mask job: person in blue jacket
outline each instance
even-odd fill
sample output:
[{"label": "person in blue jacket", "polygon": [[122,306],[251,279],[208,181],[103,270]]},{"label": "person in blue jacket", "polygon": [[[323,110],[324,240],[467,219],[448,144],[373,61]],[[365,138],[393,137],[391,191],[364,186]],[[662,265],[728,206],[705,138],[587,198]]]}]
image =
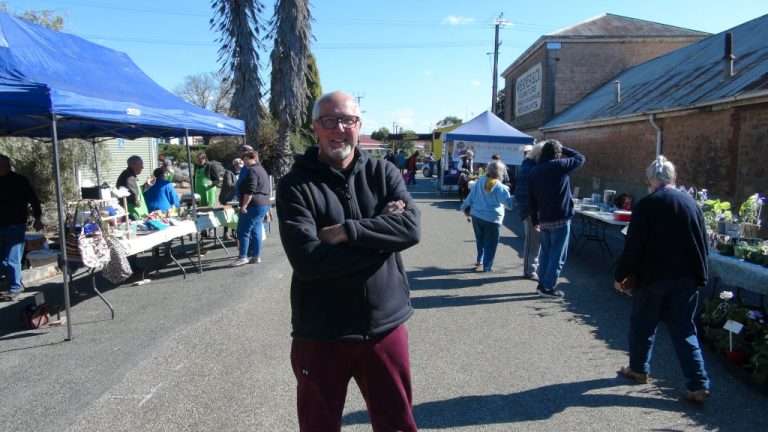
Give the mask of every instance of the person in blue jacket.
[{"label": "person in blue jacket", "polygon": [[501,161],[493,160],[488,164],[486,176],[480,177],[473,186],[469,194],[462,204],[461,209],[471,220],[476,238],[477,254],[475,266],[475,271],[482,272],[491,272],[500,235],[500,229],[505,213],[505,208],[511,208],[513,199],[507,186],[503,184],[501,180],[506,172],[506,167]]},{"label": "person in blue jacket", "polygon": [[155,181],[153,185],[143,193],[149,211],[161,211],[166,212],[172,208],[176,208],[180,207],[180,200],[173,183],[165,179],[165,168],[161,167],[154,170],[153,174]]}]

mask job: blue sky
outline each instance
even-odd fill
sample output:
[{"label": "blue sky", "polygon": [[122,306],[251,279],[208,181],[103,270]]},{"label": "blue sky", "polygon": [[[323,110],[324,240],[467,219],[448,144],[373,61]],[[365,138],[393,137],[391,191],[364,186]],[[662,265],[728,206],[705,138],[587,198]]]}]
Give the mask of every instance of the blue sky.
[{"label": "blue sky", "polygon": [[[364,130],[369,131],[384,126],[391,129],[394,121],[403,127],[425,132],[446,115],[454,115],[467,119],[489,108],[491,96],[493,28],[491,23],[501,12],[511,24],[503,29],[499,66],[500,72],[540,36],[607,12],[715,33],[765,14],[768,10],[755,0],[705,1],[554,1],[519,2],[492,0],[363,0],[359,1],[313,0],[315,42],[313,50],[317,58],[324,91],[340,89],[359,96],[364,113]],[[187,75],[217,70],[216,34],[209,30],[210,4],[207,0],[5,0],[11,10],[52,9],[65,17],[65,31],[127,53],[151,78],[172,91]],[[264,79],[268,83],[268,66],[265,62]],[[269,10],[274,2],[266,1]]]}]

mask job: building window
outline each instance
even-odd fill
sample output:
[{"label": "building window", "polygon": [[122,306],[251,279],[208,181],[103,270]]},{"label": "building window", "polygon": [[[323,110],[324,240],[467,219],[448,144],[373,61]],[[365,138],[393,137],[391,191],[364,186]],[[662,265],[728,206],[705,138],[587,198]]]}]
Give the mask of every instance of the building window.
[{"label": "building window", "polygon": [[124,149],[125,147],[125,140],[122,138],[117,138],[116,142],[118,150],[119,149]]}]

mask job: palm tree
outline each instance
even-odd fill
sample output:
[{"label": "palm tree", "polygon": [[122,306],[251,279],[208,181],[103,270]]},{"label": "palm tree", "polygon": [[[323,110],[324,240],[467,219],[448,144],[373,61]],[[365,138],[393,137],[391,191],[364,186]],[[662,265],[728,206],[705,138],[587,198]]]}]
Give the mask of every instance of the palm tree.
[{"label": "palm tree", "polygon": [[218,55],[222,74],[228,77],[233,87],[230,110],[232,115],[245,121],[247,142],[255,147],[258,146],[257,135],[263,115],[262,98],[262,82],[259,72],[259,51],[263,49],[261,35],[265,30],[261,16],[265,6],[258,0],[211,0],[214,15],[210,22],[211,29],[220,33],[218,40],[220,44]]},{"label": "palm tree", "polygon": [[273,175],[279,178],[287,172],[291,164],[291,148],[290,141],[291,133],[301,126],[306,112],[309,93],[307,85],[308,59],[310,52],[311,30],[311,18],[309,0],[276,0],[273,22],[274,46],[271,55],[272,70],[270,103],[272,112],[278,113],[278,141],[274,150],[272,163]]}]

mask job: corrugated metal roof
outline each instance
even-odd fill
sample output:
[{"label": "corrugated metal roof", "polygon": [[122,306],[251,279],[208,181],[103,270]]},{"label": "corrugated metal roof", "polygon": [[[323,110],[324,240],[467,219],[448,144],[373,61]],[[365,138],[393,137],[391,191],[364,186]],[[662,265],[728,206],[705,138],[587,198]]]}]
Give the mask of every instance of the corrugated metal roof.
[{"label": "corrugated metal roof", "polygon": [[646,20],[607,13],[598,16],[564,29],[559,30],[548,35],[562,37],[578,36],[627,37],[646,37],[659,36],[668,37],[681,36],[685,37],[694,36],[706,36],[708,33]]},{"label": "corrugated metal roof", "polygon": [[[746,95],[751,92],[768,90],[768,14],[726,31],[629,69],[613,79],[547,123],[544,128],[548,128],[600,119],[607,119],[646,112],[679,108],[716,101],[726,98]],[[735,76],[725,77],[725,35],[728,31],[733,33],[735,61]],[[621,89],[621,103],[616,102],[615,81],[619,81]]]}]

